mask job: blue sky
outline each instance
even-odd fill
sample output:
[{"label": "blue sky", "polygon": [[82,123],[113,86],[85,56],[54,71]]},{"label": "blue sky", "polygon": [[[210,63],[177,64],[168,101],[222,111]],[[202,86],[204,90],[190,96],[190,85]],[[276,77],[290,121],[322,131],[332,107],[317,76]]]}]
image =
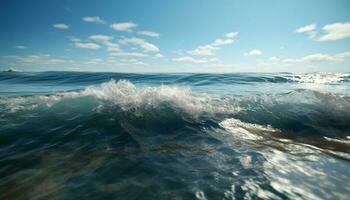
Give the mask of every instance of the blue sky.
[{"label": "blue sky", "polygon": [[350,71],[350,1],[346,0],[240,0],[136,0],[73,0],[1,0],[0,5],[0,69],[14,68],[23,71],[107,71],[130,72],[228,72],[325,71]]}]

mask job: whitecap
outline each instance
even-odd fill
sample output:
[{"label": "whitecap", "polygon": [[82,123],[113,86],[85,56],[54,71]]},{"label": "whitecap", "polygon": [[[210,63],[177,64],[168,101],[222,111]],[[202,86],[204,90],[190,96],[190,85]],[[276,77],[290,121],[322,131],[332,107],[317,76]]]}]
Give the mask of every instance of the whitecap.
[{"label": "whitecap", "polygon": [[243,139],[252,140],[259,140],[263,138],[261,134],[259,133],[267,132],[271,133],[276,132],[279,130],[274,128],[269,125],[265,126],[256,124],[243,122],[237,119],[232,118],[228,118],[218,124],[226,130],[232,133],[236,136],[238,136]]},{"label": "whitecap", "polygon": [[0,105],[4,105],[8,108],[9,112],[16,112],[20,110],[30,110],[35,109],[38,105],[43,106],[50,107],[64,100],[77,99],[87,97],[91,97],[98,101],[99,107],[102,105],[115,105],[124,111],[145,108],[158,108],[162,105],[167,104],[175,109],[182,110],[189,114],[198,116],[202,114],[230,114],[239,111],[239,107],[228,99],[224,99],[204,93],[198,93],[192,92],[190,88],[172,86],[146,87],[137,87],[129,81],[125,80],[111,80],[98,86],[91,86],[81,91],[73,92],[61,92],[53,95],[41,96],[19,97],[6,98],[0,99]]},{"label": "whitecap", "polygon": [[350,74],[344,73],[331,73],[323,72],[320,72],[316,73],[295,73],[291,75],[288,75],[286,78],[292,81],[303,83],[307,83],[324,84],[334,84],[339,83],[343,81],[345,81],[349,79]]}]

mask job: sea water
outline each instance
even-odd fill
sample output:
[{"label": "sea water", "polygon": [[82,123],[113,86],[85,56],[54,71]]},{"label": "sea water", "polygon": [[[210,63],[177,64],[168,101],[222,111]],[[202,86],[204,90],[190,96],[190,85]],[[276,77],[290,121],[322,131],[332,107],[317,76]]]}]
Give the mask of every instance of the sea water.
[{"label": "sea water", "polygon": [[349,199],[350,192],[350,73],[244,73],[222,74],[142,74],[75,72],[0,72],[0,199],[209,199]]}]

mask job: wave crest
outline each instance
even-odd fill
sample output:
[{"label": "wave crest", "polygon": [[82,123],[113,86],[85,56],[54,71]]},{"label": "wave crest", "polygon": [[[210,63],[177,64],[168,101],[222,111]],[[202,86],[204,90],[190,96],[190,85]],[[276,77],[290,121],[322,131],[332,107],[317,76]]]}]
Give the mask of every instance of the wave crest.
[{"label": "wave crest", "polygon": [[280,132],[279,131],[279,130],[272,127],[273,126],[267,125],[267,126],[256,124],[251,123],[243,122],[237,119],[232,118],[228,118],[218,124],[226,130],[230,132],[236,136],[238,136],[243,139],[254,140],[258,140],[263,138],[262,135],[268,133]]},{"label": "wave crest", "polygon": [[220,97],[211,96],[205,93],[194,93],[188,88],[169,86],[150,87],[140,88],[137,87],[129,81],[125,80],[111,80],[98,86],[91,86],[81,91],[75,92],[63,92],[52,95],[42,96],[16,97],[0,99],[0,103],[1,107],[9,112],[15,112],[21,110],[31,110],[40,107],[50,107],[58,103],[62,103],[65,101],[78,100],[82,98],[90,98],[98,104],[97,107],[100,108],[101,106],[110,105],[118,106],[122,111],[129,111],[143,109],[147,110],[160,108],[165,106],[180,110],[193,115],[208,114],[228,114],[233,113],[239,110],[237,106],[231,102],[218,98]]},{"label": "wave crest", "polygon": [[219,99],[204,93],[194,93],[188,88],[183,88],[166,86],[138,88],[129,81],[123,80],[117,82],[114,80],[104,83],[99,87],[89,87],[80,94],[88,96],[91,95],[101,100],[106,100],[121,107],[124,110],[128,110],[132,108],[139,108],[144,107],[155,108],[160,106],[165,103],[168,103],[177,108],[184,110],[189,113],[231,113],[237,111],[237,107]]},{"label": "wave crest", "polygon": [[350,79],[350,74],[344,73],[322,73],[318,72],[320,73],[297,73],[291,74],[286,76],[286,78],[294,82],[305,83],[324,84],[338,84],[344,82],[348,82]]}]

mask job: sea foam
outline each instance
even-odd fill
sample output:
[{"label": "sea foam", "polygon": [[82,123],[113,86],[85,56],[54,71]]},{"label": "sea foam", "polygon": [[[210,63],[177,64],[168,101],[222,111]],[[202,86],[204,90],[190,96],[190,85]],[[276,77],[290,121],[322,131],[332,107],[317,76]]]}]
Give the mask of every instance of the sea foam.
[{"label": "sea foam", "polygon": [[325,84],[338,84],[342,82],[349,81],[350,74],[346,73],[328,73],[324,72],[322,73],[318,72],[320,73],[295,73],[287,75],[286,78],[292,81],[303,83]]},{"label": "sea foam", "polygon": [[243,122],[240,120],[232,118],[228,118],[230,119],[226,119],[219,123],[219,125],[228,131],[236,136],[238,136],[243,139],[254,140],[258,140],[263,138],[261,134],[262,133],[268,133],[279,132],[279,130],[272,127],[273,126],[267,125],[267,126],[256,124],[251,123]]},{"label": "sea foam", "polygon": [[50,95],[46,95],[19,97],[4,98],[0,99],[0,104],[6,107],[8,112],[15,112],[19,110],[31,110],[41,106],[50,107],[60,102],[69,100],[89,97],[95,99],[99,105],[97,106],[110,105],[114,105],[125,111],[136,109],[152,109],[166,104],[173,108],[181,110],[194,115],[205,114],[228,114],[237,112],[240,108],[228,99],[224,99],[204,93],[198,93],[192,92],[190,88],[171,86],[166,86],[162,85],[158,87],[137,87],[129,81],[125,80],[110,80],[110,81],[103,83],[99,86],[91,86],[81,91],[61,92]]}]

